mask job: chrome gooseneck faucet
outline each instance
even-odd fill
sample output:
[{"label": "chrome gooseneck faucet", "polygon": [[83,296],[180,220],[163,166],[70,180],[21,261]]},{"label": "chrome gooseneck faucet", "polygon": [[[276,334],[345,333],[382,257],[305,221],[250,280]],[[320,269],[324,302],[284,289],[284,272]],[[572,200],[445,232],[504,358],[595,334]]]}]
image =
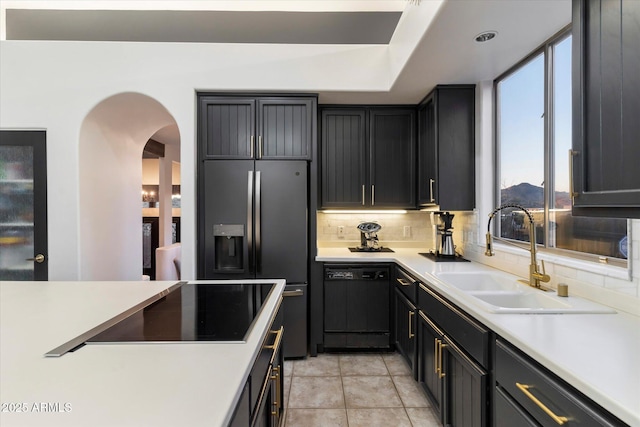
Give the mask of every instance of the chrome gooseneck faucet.
[{"label": "chrome gooseneck faucet", "polygon": [[493,256],[494,254],[492,247],[492,237],[490,227],[491,221],[498,212],[506,208],[516,208],[524,211],[529,221],[530,251],[531,257],[531,261],[529,269],[529,279],[528,284],[533,287],[541,289],[542,288],[540,282],[550,282],[550,276],[546,274],[543,260],[542,262],[542,273],[539,269],[536,254],[536,243],[535,226],[532,214],[525,208],[519,205],[511,204],[506,204],[496,208],[489,214],[489,218],[486,236],[486,247],[485,256]]}]

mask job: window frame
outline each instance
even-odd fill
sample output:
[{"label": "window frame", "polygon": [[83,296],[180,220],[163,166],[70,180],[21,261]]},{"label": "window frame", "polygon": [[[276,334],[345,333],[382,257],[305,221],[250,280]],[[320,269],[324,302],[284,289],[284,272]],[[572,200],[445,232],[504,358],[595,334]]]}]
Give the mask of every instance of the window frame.
[{"label": "window frame", "polygon": [[[555,166],[556,162],[554,147],[554,78],[555,71],[554,56],[554,47],[572,35],[571,24],[569,24],[504,72],[494,79],[493,84],[494,145],[494,206],[499,206],[501,202],[501,163],[500,118],[499,83],[504,80],[540,55],[544,54],[544,116],[543,131],[544,139],[543,143],[544,179],[543,193],[544,209],[543,244],[536,244],[539,253],[565,257],[578,261],[586,261],[600,266],[604,264],[629,270],[631,253],[628,254],[627,259],[610,257],[554,247],[550,247],[550,233],[549,226],[550,210],[555,204],[554,194],[555,184]],[[494,221],[492,232],[493,238],[498,242],[503,242],[520,247],[525,250],[529,250],[529,242],[525,242],[500,236],[500,221]],[[627,238],[631,241],[631,223],[627,218]]]}]

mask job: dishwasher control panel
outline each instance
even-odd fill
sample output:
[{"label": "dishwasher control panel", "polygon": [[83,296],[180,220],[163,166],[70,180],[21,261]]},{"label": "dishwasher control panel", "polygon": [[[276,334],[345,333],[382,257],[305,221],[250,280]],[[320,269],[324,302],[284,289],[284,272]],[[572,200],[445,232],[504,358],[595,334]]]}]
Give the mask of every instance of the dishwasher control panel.
[{"label": "dishwasher control panel", "polygon": [[389,276],[389,268],[384,268],[349,267],[345,268],[325,268],[325,280],[341,280],[345,281],[354,280],[387,280]]}]

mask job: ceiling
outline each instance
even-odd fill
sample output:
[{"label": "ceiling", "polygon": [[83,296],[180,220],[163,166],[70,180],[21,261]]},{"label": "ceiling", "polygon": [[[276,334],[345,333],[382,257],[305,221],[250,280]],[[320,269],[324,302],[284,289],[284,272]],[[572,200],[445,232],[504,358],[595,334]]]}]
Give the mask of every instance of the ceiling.
[{"label": "ceiling", "polygon": [[[395,30],[403,25],[403,12],[412,8],[430,8],[438,10],[433,19],[424,19],[420,37],[410,42],[412,48],[399,65],[389,91],[374,92],[317,90],[320,104],[413,104],[418,103],[436,84],[463,84],[495,79],[571,22],[571,0],[444,0],[441,7],[434,6],[436,0],[277,0],[121,1],[72,1],[2,0],[0,7],[5,23],[0,39],[13,40],[61,40],[161,42],[307,44],[388,45],[392,50],[400,37]],[[474,42],[475,35],[488,30],[498,31],[498,36],[488,43]]]}]

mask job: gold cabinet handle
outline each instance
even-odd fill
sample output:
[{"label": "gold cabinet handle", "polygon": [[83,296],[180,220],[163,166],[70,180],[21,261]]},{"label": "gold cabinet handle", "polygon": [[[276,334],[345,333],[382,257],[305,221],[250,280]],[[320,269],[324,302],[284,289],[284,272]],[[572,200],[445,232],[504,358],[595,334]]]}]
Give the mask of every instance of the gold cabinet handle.
[{"label": "gold cabinet handle", "polygon": [[250,158],[253,158],[254,156],[254,137],[255,136],[251,135],[250,140]]},{"label": "gold cabinet handle", "polygon": [[263,155],[263,138],[261,134],[258,139],[259,141],[259,148],[258,146],[259,154],[258,159],[262,159]]},{"label": "gold cabinet handle", "polygon": [[567,417],[559,416],[554,413],[545,405],[532,394],[532,393],[528,390],[535,387],[529,385],[523,384],[516,382],[515,385],[532,401],[559,425],[562,425],[570,420]]},{"label": "gold cabinet handle", "polygon": [[371,188],[371,205],[374,206],[375,204],[375,185],[372,185]]},{"label": "gold cabinet handle", "polygon": [[440,372],[439,377],[441,378],[445,377],[446,374],[445,373],[442,366],[442,349],[448,345],[441,341],[439,347],[439,370]]},{"label": "gold cabinet handle", "polygon": [[282,337],[284,329],[284,327],[280,327],[277,331],[270,331],[271,334],[276,334],[276,337],[273,345],[269,345],[264,347],[266,349],[274,350],[274,354],[280,346],[280,344]]},{"label": "gold cabinet handle", "polygon": [[570,197],[572,204],[574,201],[576,196],[578,196],[574,189],[573,166],[573,156],[577,156],[579,153],[579,151],[569,149],[569,178],[570,184],[569,182]]},{"label": "gold cabinet handle", "polygon": [[439,375],[439,371],[438,356],[438,352],[440,340],[436,337],[434,340],[434,373]]},{"label": "gold cabinet handle", "polygon": [[279,409],[280,403],[282,396],[281,397],[280,380],[280,370],[281,368],[279,364],[278,366],[273,368],[272,373],[275,372],[275,375],[272,375],[271,378],[272,380],[276,381],[276,395],[273,403],[275,410],[271,414],[277,418],[279,418],[280,414]]},{"label": "gold cabinet handle", "polygon": [[45,256],[42,254],[37,254],[35,257],[31,258],[27,258],[26,261],[34,261],[38,263],[43,263],[45,259]]},{"label": "gold cabinet handle", "polygon": [[403,286],[408,286],[412,283],[408,282],[406,279],[400,278],[398,278],[396,279],[399,284]]},{"label": "gold cabinet handle", "polygon": [[413,332],[412,321],[412,319],[415,313],[413,311],[409,311],[408,322],[409,322],[409,326],[408,331],[409,329],[408,335],[409,339],[411,339],[416,336],[415,335]]},{"label": "gold cabinet handle", "polygon": [[435,182],[435,180],[433,179],[429,179],[430,195],[430,202],[435,202],[434,194],[433,191],[433,185]]},{"label": "gold cabinet handle", "polygon": [[363,183],[362,188],[362,204],[364,207],[365,203],[365,186]]}]

